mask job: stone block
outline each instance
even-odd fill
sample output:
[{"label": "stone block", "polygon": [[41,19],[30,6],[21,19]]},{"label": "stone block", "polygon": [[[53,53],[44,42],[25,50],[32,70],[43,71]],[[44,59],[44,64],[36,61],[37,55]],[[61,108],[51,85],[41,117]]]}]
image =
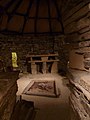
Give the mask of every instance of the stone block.
[{"label": "stone block", "polygon": [[33,74],[37,74],[37,67],[34,61],[32,64],[31,62],[31,73]]},{"label": "stone block", "polygon": [[73,51],[70,51],[69,58],[69,67],[72,68],[81,70],[85,70],[84,65],[84,59],[83,54],[77,54],[75,50],[71,50]]},{"label": "stone block", "polygon": [[51,68],[51,73],[58,73],[58,62],[56,61],[54,61]]}]

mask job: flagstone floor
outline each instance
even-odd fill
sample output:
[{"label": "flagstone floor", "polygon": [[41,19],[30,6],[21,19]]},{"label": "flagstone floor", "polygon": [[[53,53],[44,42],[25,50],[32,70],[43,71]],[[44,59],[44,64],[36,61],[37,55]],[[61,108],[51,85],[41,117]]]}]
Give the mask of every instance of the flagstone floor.
[{"label": "flagstone floor", "polygon": [[[70,120],[69,107],[69,99],[70,91],[68,87],[67,86],[69,82],[67,78],[65,77],[60,76],[62,75],[56,74],[39,74],[35,75],[29,74],[25,73],[27,74],[21,74],[20,77],[17,82],[18,84],[17,100],[18,99],[20,98],[20,95],[22,95],[22,99],[29,101],[34,101],[35,106],[36,110],[36,113],[35,120]],[[56,82],[57,89],[58,87],[60,91],[60,95],[59,98],[44,97],[40,96],[25,95],[23,94],[22,93],[25,88],[32,80],[55,80]]]}]

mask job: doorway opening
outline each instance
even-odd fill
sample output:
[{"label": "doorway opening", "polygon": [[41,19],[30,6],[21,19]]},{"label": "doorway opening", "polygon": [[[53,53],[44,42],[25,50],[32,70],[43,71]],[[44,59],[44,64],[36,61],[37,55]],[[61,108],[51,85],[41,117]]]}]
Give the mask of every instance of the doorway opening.
[{"label": "doorway opening", "polygon": [[17,68],[18,67],[17,62],[17,53],[16,52],[12,52],[12,66],[13,68]]}]

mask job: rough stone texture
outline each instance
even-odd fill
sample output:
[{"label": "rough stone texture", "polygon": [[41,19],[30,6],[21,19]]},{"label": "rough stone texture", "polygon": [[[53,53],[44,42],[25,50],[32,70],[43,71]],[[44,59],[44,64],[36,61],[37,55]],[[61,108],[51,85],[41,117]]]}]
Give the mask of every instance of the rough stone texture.
[{"label": "rough stone texture", "polygon": [[90,8],[90,2],[89,0],[85,1],[81,0],[82,1],[78,1],[78,3],[74,1],[72,2],[73,1],[68,1],[68,4],[66,4],[67,10],[66,8],[62,14],[62,17],[63,21],[64,29],[66,36],[65,41],[68,43],[79,43],[79,46],[82,47],[86,46],[90,46],[89,43],[90,45],[89,41],[90,43],[90,12],[89,14]]},{"label": "rough stone texture", "polygon": [[16,95],[17,89],[17,85],[16,81],[18,77],[18,73],[14,72],[10,73],[0,73],[0,120],[10,120],[11,115],[16,102]]},{"label": "rough stone texture", "polygon": [[[1,50],[0,51],[0,55],[4,58],[2,58],[4,61],[4,66],[6,67],[11,66],[12,62],[11,59],[11,52],[13,52],[13,51],[17,53],[17,57],[18,59],[17,63],[21,72],[26,72],[27,67],[26,64],[26,55],[29,54],[42,54],[55,53],[59,53],[59,60],[60,58],[59,68],[62,69],[66,68],[67,61],[68,59],[67,55],[67,51],[64,47],[63,49],[63,45],[65,45],[64,40],[64,36],[35,36],[37,37],[33,36],[6,36],[0,35],[0,46]],[[63,60],[63,55],[65,55],[65,56]],[[64,64],[63,62],[64,60]]]},{"label": "rough stone texture", "polygon": [[82,70],[90,71],[90,47],[82,47],[84,48],[74,49],[69,52],[69,67],[72,68]]},{"label": "rough stone texture", "polygon": [[[71,114],[71,120],[89,120],[90,118],[90,96],[89,83],[90,81],[89,80],[90,76],[89,73],[88,73],[85,71],[76,70],[72,69],[69,69],[69,73],[68,74],[70,82],[70,84],[71,88],[70,86],[71,91],[70,100],[71,112],[70,110]],[[73,77],[70,76],[72,75]]]},{"label": "rough stone texture", "polygon": [[76,69],[89,71],[90,67],[90,47],[85,47],[78,49],[74,49],[70,51],[69,58],[69,67],[72,68]]},{"label": "rough stone texture", "polygon": [[[66,42],[66,43],[64,42],[63,37],[58,36],[54,37],[48,36],[41,37],[43,36],[36,37],[30,36],[32,37],[25,37],[11,36],[5,37],[1,36],[0,41],[0,46],[1,50],[0,53],[3,58],[5,67],[10,66],[11,66],[11,52],[14,51],[17,53],[18,57],[18,64],[21,71],[26,71],[26,56],[28,53],[31,54],[43,54],[54,53],[58,52],[59,54],[59,59],[60,61],[58,66],[59,68],[63,68],[66,70],[68,59],[71,68],[76,68],[82,70],[87,70],[83,68],[86,68],[88,65],[88,71],[90,67],[90,59],[87,61],[86,57],[89,51],[88,48],[90,48],[90,12],[89,14],[90,8],[90,4],[88,4],[90,1],[90,0],[82,1],[84,0],[67,0],[70,2],[69,3],[65,0],[62,2],[64,6],[62,9],[62,14],[63,12],[62,18],[64,26],[64,28],[66,36],[64,37]],[[90,92],[89,86],[87,78],[87,72],[85,72],[85,76],[83,76],[84,72],[82,71],[76,70],[76,71],[72,70],[71,72],[70,70],[70,77],[71,81],[70,82],[72,87],[71,88],[70,105],[71,103],[71,120],[89,120],[90,118]],[[68,54],[70,50],[76,47],[79,48],[76,52],[72,53],[70,59],[69,59]],[[74,71],[75,74],[72,74],[73,72]],[[84,50],[80,49],[83,48]],[[87,49],[84,48],[87,47]],[[90,56],[88,57],[89,59],[90,57]],[[34,72],[35,74],[35,69]]]},{"label": "rough stone texture", "polygon": [[82,103],[81,105],[81,100],[80,99],[75,97],[75,95],[72,94],[72,96],[70,96],[71,98],[70,97],[71,101],[72,110],[73,108],[76,113],[77,115],[77,120],[89,120],[90,118],[85,109],[84,110]]},{"label": "rough stone texture", "polygon": [[[70,1],[69,0],[70,4],[65,5],[67,6],[63,13],[63,16],[62,16],[65,33],[66,34],[65,41],[67,42],[68,46],[73,46],[72,47],[69,51],[69,71],[68,75],[70,80],[70,86],[71,93],[70,97],[71,115],[71,120],[90,120],[90,95],[89,82],[90,75],[89,77],[90,71],[90,54],[89,56],[90,50],[90,12],[89,14],[90,8],[90,0],[84,1],[82,0],[75,4],[75,1],[73,0],[72,2]],[[68,11],[68,15],[67,13]],[[77,48],[76,46],[77,44]],[[72,49],[72,51],[70,50]],[[70,69],[71,68],[73,69]]]},{"label": "rough stone texture", "polygon": [[83,54],[78,54],[77,55],[76,50],[72,50],[71,52],[70,50],[69,59],[69,67],[72,68],[76,69],[85,70],[84,65],[84,58]]},{"label": "rough stone texture", "polygon": [[51,70],[51,73],[58,73],[58,62],[56,61],[57,62],[53,62]]},{"label": "rough stone texture", "polygon": [[79,47],[90,47],[90,41],[82,41],[84,42],[79,42]]},{"label": "rough stone texture", "polygon": [[90,91],[90,75],[89,74],[85,76],[82,76],[79,82],[79,84],[85,88],[89,93]]},{"label": "rough stone texture", "polygon": [[31,73],[33,74],[37,74],[37,70],[36,72],[37,68],[36,70],[36,64],[33,62],[31,65]]}]

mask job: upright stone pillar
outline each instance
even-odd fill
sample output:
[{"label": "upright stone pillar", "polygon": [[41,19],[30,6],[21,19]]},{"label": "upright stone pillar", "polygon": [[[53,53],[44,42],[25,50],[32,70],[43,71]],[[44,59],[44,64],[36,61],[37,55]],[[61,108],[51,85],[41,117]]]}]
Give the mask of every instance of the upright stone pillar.
[{"label": "upright stone pillar", "polygon": [[46,62],[43,62],[43,69],[42,70],[43,74],[45,74],[47,70]]},{"label": "upright stone pillar", "polygon": [[54,61],[51,68],[51,73],[58,73],[58,70],[57,61]]},{"label": "upright stone pillar", "polygon": [[31,73],[33,74],[37,74],[37,70],[35,62],[32,62],[31,65]]}]

